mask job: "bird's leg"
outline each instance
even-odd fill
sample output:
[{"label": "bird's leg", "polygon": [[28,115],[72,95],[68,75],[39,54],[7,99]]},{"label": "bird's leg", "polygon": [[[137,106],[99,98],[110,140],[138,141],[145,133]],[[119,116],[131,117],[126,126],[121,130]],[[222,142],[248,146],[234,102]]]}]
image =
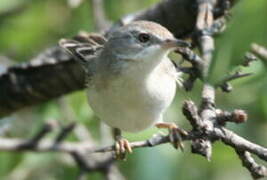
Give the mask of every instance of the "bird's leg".
[{"label": "bird's leg", "polygon": [[132,149],[127,139],[124,139],[121,135],[121,130],[117,128],[113,128],[113,134],[115,141],[115,153],[116,159],[125,160],[126,158],[126,153],[129,152],[127,153],[132,153]]},{"label": "bird's leg", "polygon": [[160,122],[161,123],[157,123],[154,125],[158,128],[162,128],[170,130],[169,131],[169,135],[170,141],[174,147],[174,148],[179,149],[177,148],[181,148],[182,152],[184,149],[184,145],[182,143],[182,136],[185,136],[189,134],[184,130],[182,129],[174,123]]}]

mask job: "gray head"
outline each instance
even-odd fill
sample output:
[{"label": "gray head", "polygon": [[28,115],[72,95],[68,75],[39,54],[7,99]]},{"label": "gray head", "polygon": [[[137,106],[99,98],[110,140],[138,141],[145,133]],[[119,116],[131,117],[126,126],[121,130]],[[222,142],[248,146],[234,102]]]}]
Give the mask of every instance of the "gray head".
[{"label": "gray head", "polygon": [[175,39],[173,35],[164,27],[156,23],[148,21],[136,21],[129,24],[119,28],[110,35],[107,43],[106,43],[104,48],[109,50],[111,54],[116,56],[121,59],[136,60],[140,60],[154,57],[158,57],[163,55],[167,55],[169,51],[176,48],[180,46],[188,46],[188,43],[180,40]]},{"label": "gray head", "polygon": [[[107,70],[100,70],[100,71],[109,73],[110,70],[114,72],[120,72],[127,67],[133,67],[131,68],[139,67],[138,72],[141,68],[145,74],[158,65],[161,60],[165,59],[164,56],[167,56],[168,52],[173,49],[180,46],[188,46],[188,43],[175,39],[173,35],[165,28],[159,24],[147,21],[136,21],[117,29],[109,35],[108,40],[98,35],[86,35],[85,37],[73,40],[64,39],[60,40],[59,45],[72,55],[76,60],[82,64],[86,72],[90,72],[89,67],[95,71],[95,69],[102,68]],[[100,57],[102,57],[97,61],[93,61],[93,59]],[[93,66],[96,64],[101,64],[99,66]],[[138,66],[130,66],[134,64]]]}]

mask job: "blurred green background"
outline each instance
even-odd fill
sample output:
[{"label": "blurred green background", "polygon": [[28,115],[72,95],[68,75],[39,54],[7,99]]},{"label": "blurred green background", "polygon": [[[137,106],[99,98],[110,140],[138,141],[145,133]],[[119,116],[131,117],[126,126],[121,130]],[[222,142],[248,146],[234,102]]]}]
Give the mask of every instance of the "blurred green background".
[{"label": "blurred green background", "polygon": [[[96,30],[93,20],[91,3],[87,0],[83,2],[77,7],[70,7],[71,0],[0,0],[0,56],[9,58],[12,63],[19,63],[30,59],[46,48],[53,46],[63,37],[70,37],[83,30],[92,32]],[[186,143],[185,152],[176,151],[169,145],[164,145],[153,148],[143,148],[134,150],[133,154],[129,156],[127,161],[118,163],[121,170],[128,180],[141,180],[150,179],[159,180],[163,179],[198,180],[223,180],[227,179],[244,180],[251,179],[249,172],[242,166],[234,151],[221,143],[214,144],[212,160],[208,162],[202,157],[190,153],[190,144]],[[216,38],[215,62],[212,67],[212,78],[217,80],[232,69],[236,69],[242,60],[245,52],[249,48],[251,41],[267,46],[267,0],[242,0],[231,11],[232,17],[226,32]],[[10,137],[29,137],[41,127],[44,121],[58,121],[63,124],[70,120],[78,121],[89,129],[95,139],[100,140],[100,123],[88,106],[84,92],[80,91],[35,107],[30,108],[17,113],[0,121],[1,136]],[[267,90],[266,67],[259,61],[255,61],[249,68],[242,68],[247,72],[253,72],[254,76],[233,82],[235,88],[233,92],[226,94],[218,90],[217,95],[217,104],[221,109],[231,110],[238,108],[246,110],[250,116],[247,123],[239,125],[229,124],[229,128],[246,138],[259,144],[267,146]],[[52,180],[75,179],[78,172],[77,168],[71,158],[64,155],[53,153],[38,154],[34,153],[16,153],[0,152],[0,179],[17,180],[33,180],[37,179]],[[157,0],[104,0],[106,16],[112,21],[116,21],[123,15],[143,9],[159,1]],[[185,128],[191,128],[181,113],[181,102],[185,99],[192,99],[199,103],[201,83],[197,82],[195,89],[189,93],[178,91],[176,99],[166,116],[166,121],[175,121]],[[154,127],[144,132],[137,134],[124,133],[125,137],[132,141],[146,139],[157,131]],[[104,179],[100,173],[94,172],[88,175],[88,179],[93,180]],[[15,13],[5,15],[8,10],[16,8]],[[78,139],[73,135],[68,140],[74,141]],[[0,66],[4,67],[5,61],[1,61]],[[66,115],[66,111],[71,114]],[[52,133],[50,137],[56,135]]]}]

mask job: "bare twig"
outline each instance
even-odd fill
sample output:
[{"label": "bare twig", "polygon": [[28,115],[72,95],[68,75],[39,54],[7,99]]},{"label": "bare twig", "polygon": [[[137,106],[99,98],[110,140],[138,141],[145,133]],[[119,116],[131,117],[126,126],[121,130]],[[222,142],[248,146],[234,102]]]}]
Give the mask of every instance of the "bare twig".
[{"label": "bare twig", "polygon": [[75,123],[71,123],[62,128],[60,132],[55,139],[55,144],[57,145],[63,141],[74,128],[76,124]]},{"label": "bare twig", "polygon": [[[63,142],[54,147],[54,140],[43,140],[34,146],[29,146],[25,148],[21,145],[28,142],[27,140],[19,139],[4,138],[0,138],[0,151],[22,151],[45,152],[60,152],[72,154],[75,153],[81,154],[86,153],[100,153],[114,151],[114,146],[108,146],[101,148],[97,148],[93,147],[87,142]],[[182,140],[185,141],[193,140],[205,137],[205,138],[212,139],[221,140],[226,144],[234,148],[234,149],[247,151],[256,155],[263,160],[267,160],[267,148],[262,147],[247,140],[239,136],[233,132],[225,128],[219,127],[214,127],[214,129],[209,131],[203,132],[196,130],[189,132],[188,135],[182,136]],[[133,148],[152,147],[167,143],[171,143],[168,135],[165,136],[161,135],[156,135],[151,138],[145,141],[141,141],[131,142],[130,145]]]},{"label": "bare twig", "polygon": [[111,164],[114,160],[110,153],[104,156],[98,157],[90,156],[85,152],[90,150],[95,149],[89,141],[82,142],[80,143],[62,142],[71,131],[74,127],[73,124],[67,125],[66,127],[62,128],[58,136],[56,136],[54,140],[44,140],[43,138],[47,133],[51,131],[51,124],[45,124],[38,133],[29,140],[22,139],[18,139],[0,138],[1,148],[0,146],[0,151],[17,151],[24,152],[22,151],[45,152],[58,152],[65,153],[71,155],[78,165],[82,172],[87,173],[93,171],[100,171],[104,173],[108,172],[107,170]]},{"label": "bare twig", "polygon": [[199,118],[198,109],[196,106],[193,101],[185,101],[183,107],[183,113],[184,115],[190,123],[193,128],[193,130],[195,130],[203,127],[204,125],[200,117]]},{"label": "bare twig", "polygon": [[251,46],[251,52],[253,53],[258,57],[266,64],[267,64],[267,49],[262,46],[259,45],[255,43],[254,42]]},{"label": "bare twig", "polygon": [[22,144],[18,147],[16,148],[20,149],[24,149],[35,148],[35,147],[43,137],[49,133],[52,129],[52,128],[51,124],[47,123],[48,124],[44,124],[40,131],[38,131],[36,135],[31,139]]},{"label": "bare twig", "polygon": [[203,65],[203,61],[202,60],[198,55],[188,48],[177,48],[176,52],[182,55],[183,59],[191,63],[192,65],[193,66],[189,68],[187,67],[177,67],[179,71],[181,71],[189,75],[188,79],[186,79],[183,83],[183,85],[186,91],[188,91],[192,90],[194,83],[198,78],[202,78],[201,74],[201,70]]},{"label": "bare twig", "polygon": [[219,82],[215,84],[215,87],[220,87],[223,91],[228,92],[230,92],[230,90],[226,87],[230,84],[227,84],[231,81],[245,77],[252,75],[254,73],[242,73],[238,71],[236,72],[235,73],[225,77]]},{"label": "bare twig", "polygon": [[247,168],[250,172],[252,177],[255,179],[263,178],[263,177],[267,176],[267,170],[265,166],[257,164],[254,159],[249,152],[240,150],[236,150],[236,154],[237,153],[239,157],[242,162],[243,166]]},{"label": "bare twig", "polygon": [[257,57],[253,54],[249,52],[246,53],[244,58],[245,58],[244,62],[241,64],[245,67],[247,67],[251,64],[250,63],[257,60]]},{"label": "bare twig", "polygon": [[252,75],[252,73],[243,73],[237,72],[229,76],[224,79],[223,78],[222,84],[233,80],[245,77]]},{"label": "bare twig", "polygon": [[240,123],[242,123],[246,122],[248,117],[247,118],[247,113],[245,111],[241,110],[238,109],[233,111],[234,112],[223,111],[219,109],[220,110],[216,110],[217,116],[217,122],[222,125],[225,125],[226,122]]},{"label": "bare twig", "polygon": [[[254,74],[252,73],[242,73],[239,68],[238,70],[237,70],[233,73],[224,77],[218,82],[215,85],[216,88],[219,87],[225,92],[230,92],[232,91],[232,87],[230,83],[228,82],[241,78],[246,77]],[[240,66],[246,67],[250,66],[251,62],[256,60],[257,58],[251,53],[247,52],[244,57],[244,62],[240,64],[242,65]]]}]

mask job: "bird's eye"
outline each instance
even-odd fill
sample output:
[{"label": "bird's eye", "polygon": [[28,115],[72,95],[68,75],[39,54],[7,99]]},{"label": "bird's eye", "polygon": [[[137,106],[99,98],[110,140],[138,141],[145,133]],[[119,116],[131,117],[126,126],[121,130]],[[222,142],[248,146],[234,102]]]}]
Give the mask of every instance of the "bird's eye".
[{"label": "bird's eye", "polygon": [[138,40],[143,43],[145,43],[149,41],[150,39],[150,35],[146,33],[140,33],[138,36]]}]

